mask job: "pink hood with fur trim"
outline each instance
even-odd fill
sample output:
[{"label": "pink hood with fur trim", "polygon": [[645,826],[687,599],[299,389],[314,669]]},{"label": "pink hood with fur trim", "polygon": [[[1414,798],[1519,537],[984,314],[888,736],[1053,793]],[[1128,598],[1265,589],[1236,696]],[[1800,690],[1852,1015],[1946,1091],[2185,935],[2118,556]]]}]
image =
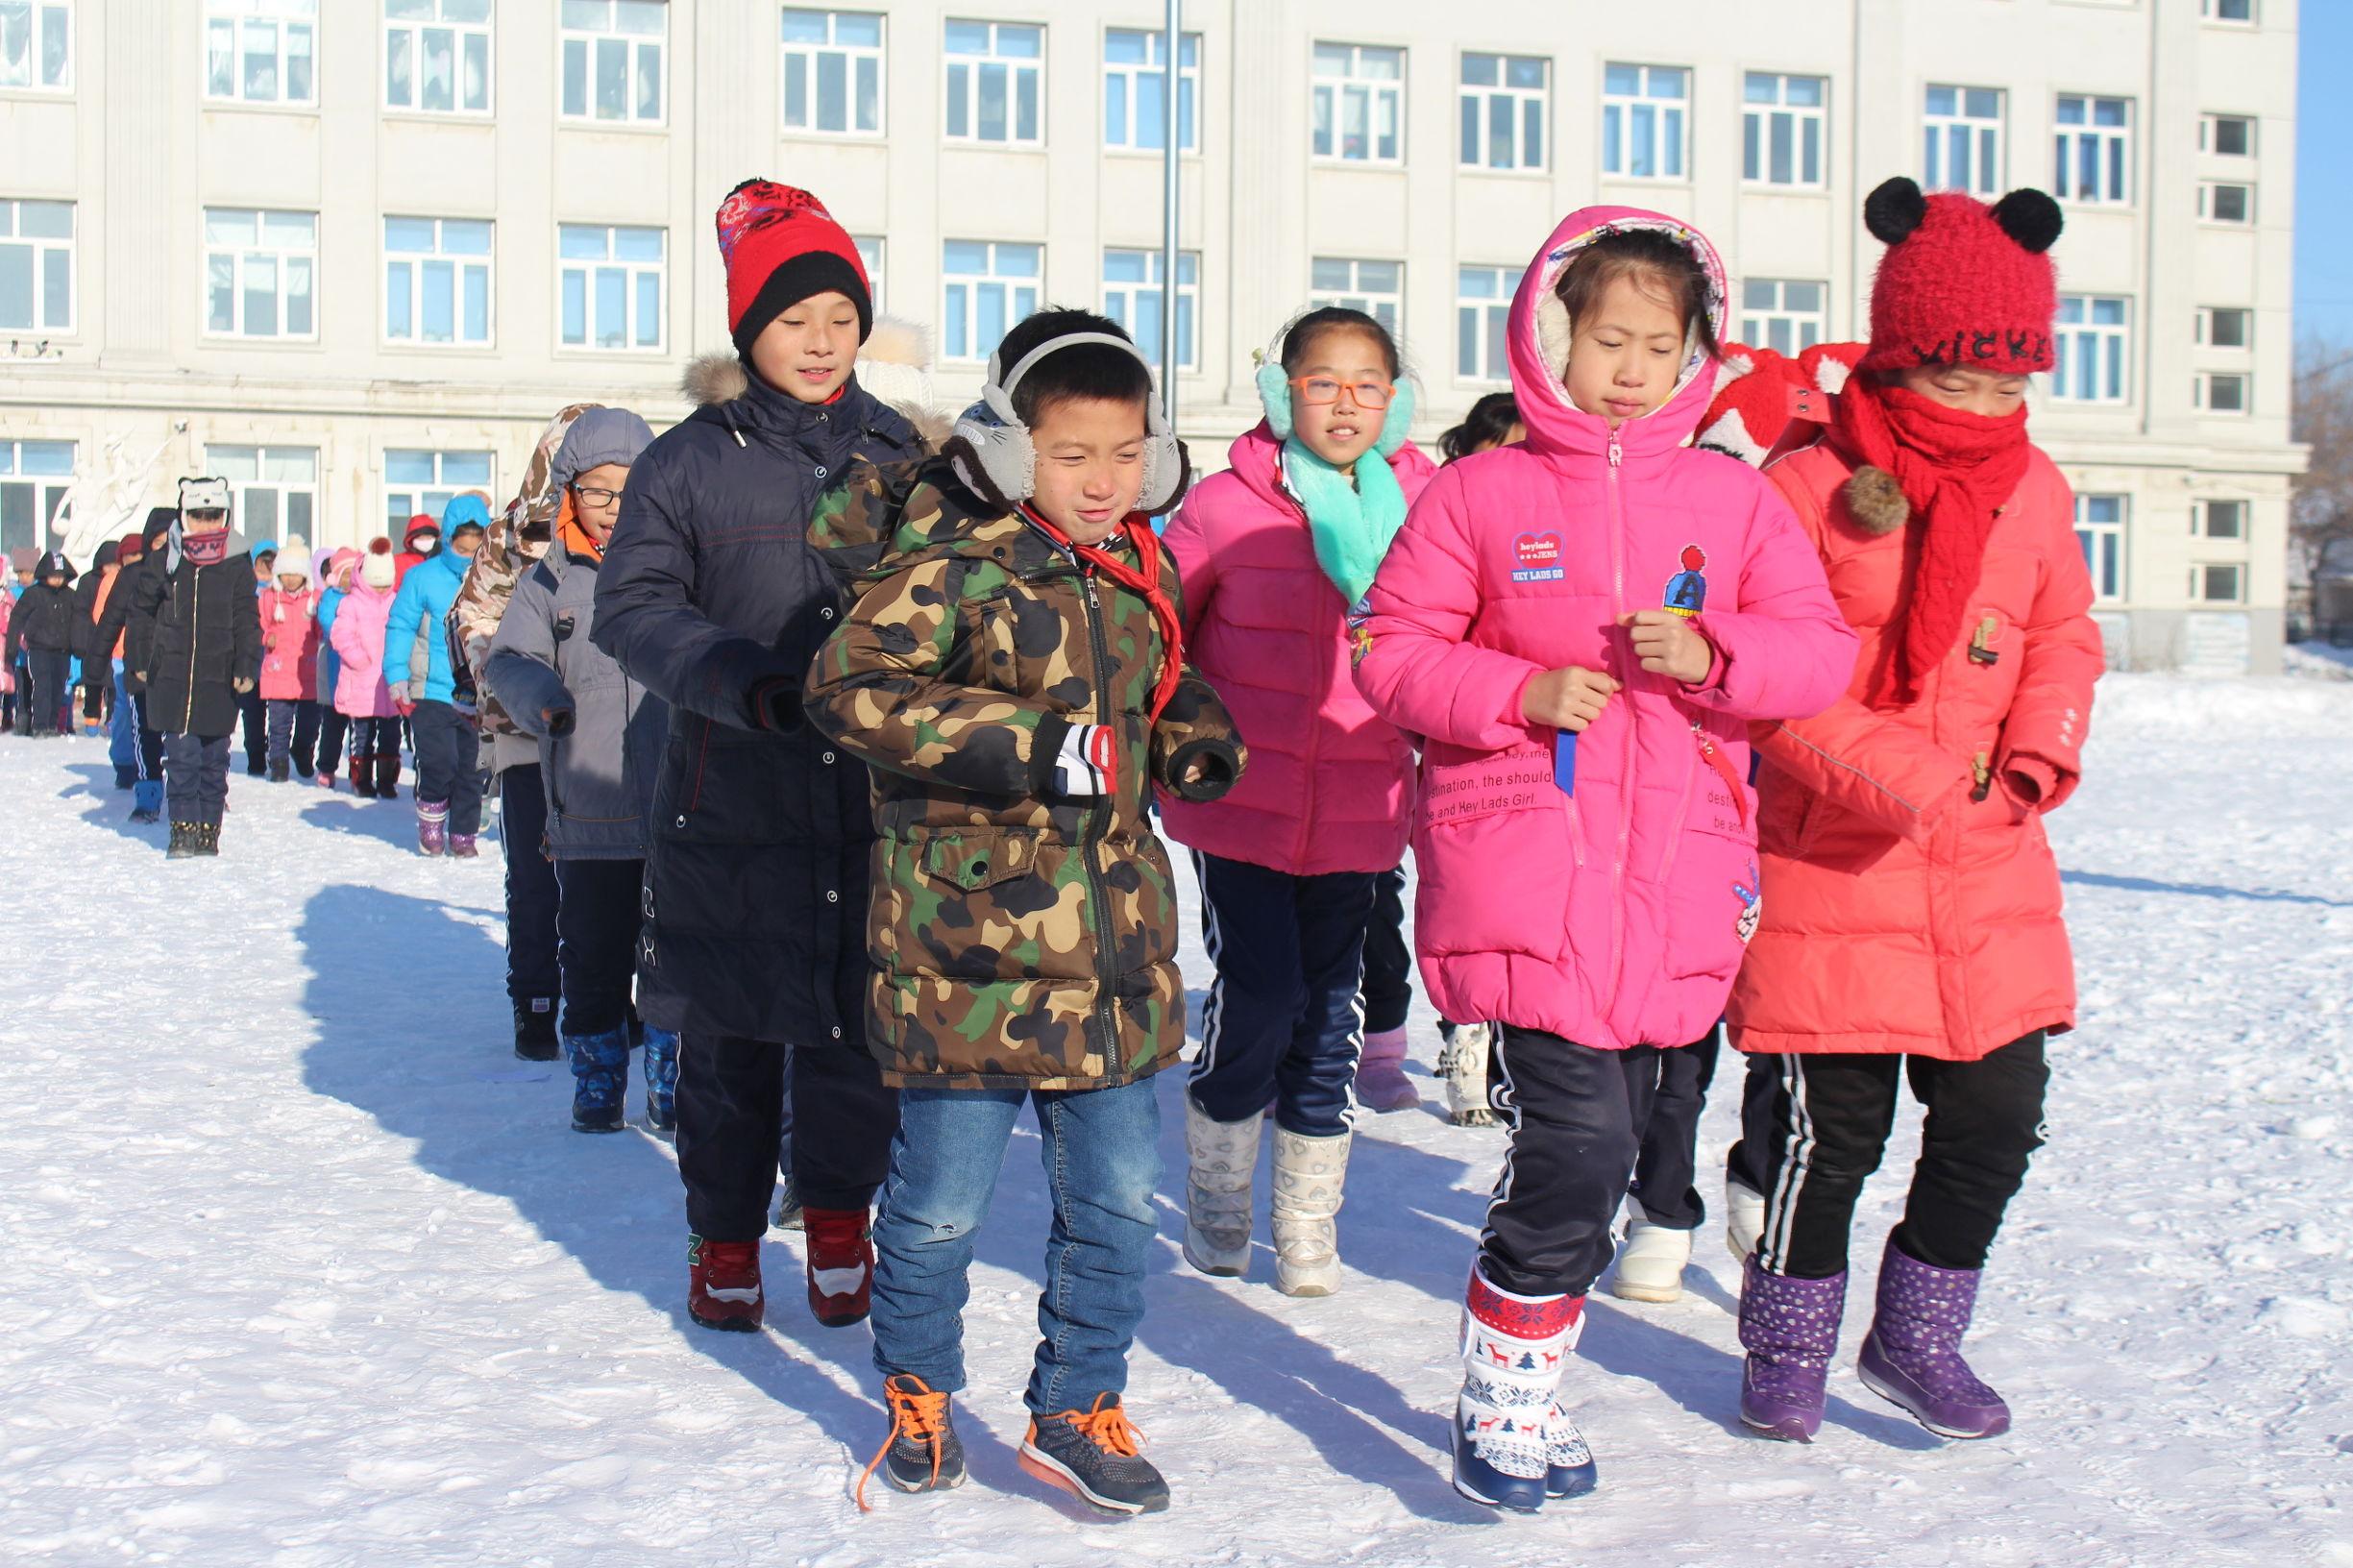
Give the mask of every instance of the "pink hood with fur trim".
[{"label": "pink hood with fur trim", "polygon": [[[1360,639],[1356,680],[1375,710],[1426,741],[1415,826],[1418,956],[1434,1003],[1446,1017],[1494,1019],[1604,1048],[1690,1042],[1715,1025],[1757,916],[1755,796],[1749,784],[1748,721],[1814,714],[1843,692],[1857,645],[1834,605],[1815,553],[1775,488],[1744,464],[1686,446],[1710,398],[1713,362],[1694,348],[1678,389],[1662,407],[1617,429],[1574,407],[1561,381],[1570,331],[1553,285],[1583,246],[1617,228],[1663,228],[1687,242],[1707,267],[1718,326],[1724,309],[1722,265],[1704,236],[1661,213],[1596,207],[1565,218],[1524,275],[1508,321],[1508,355],[1527,443],[1476,455],[1441,471],[1416,503],[1378,575]],[[1573,773],[1556,768],[1556,732],[1522,719],[1522,690],[1537,673],[1571,665],[1606,671],[1625,685],[1575,745]],[[1640,671],[1618,622],[1633,609],[1682,606],[1719,652],[1715,667],[1697,688]]]}]

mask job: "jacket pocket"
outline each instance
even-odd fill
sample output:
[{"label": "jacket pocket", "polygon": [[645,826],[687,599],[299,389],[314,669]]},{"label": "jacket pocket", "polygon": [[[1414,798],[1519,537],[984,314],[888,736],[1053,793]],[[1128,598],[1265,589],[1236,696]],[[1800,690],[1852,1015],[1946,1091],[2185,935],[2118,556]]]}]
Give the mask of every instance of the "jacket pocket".
[{"label": "jacket pocket", "polygon": [[682,843],[770,844],[785,842],[794,826],[787,793],[799,788],[790,740],[733,729],[709,719],[699,719],[674,726],[666,749],[651,831],[657,839]]},{"label": "jacket pocket", "polygon": [[1424,953],[1516,952],[1555,964],[1566,947],[1570,888],[1581,857],[1574,801],[1557,789],[1549,755],[1529,749],[1483,756],[1459,763],[1425,763],[1414,845],[1417,871],[1416,942]]},{"label": "jacket pocket", "polygon": [[926,876],[966,893],[979,893],[1032,871],[1036,858],[1036,840],[1031,834],[978,832],[932,837],[923,843],[921,868]]},{"label": "jacket pocket", "polygon": [[891,893],[875,899],[870,946],[903,973],[934,974],[963,980],[1092,980],[1095,970],[1095,939],[1084,863],[1077,848],[1023,829],[977,828],[922,834],[894,847],[886,858],[892,865]]},{"label": "jacket pocket", "polygon": [[1730,982],[1761,918],[1762,907],[1758,863],[1753,848],[1746,841],[1690,827],[1678,861],[1678,874],[1663,891],[1667,923],[1663,970],[1671,978],[1705,977]]}]

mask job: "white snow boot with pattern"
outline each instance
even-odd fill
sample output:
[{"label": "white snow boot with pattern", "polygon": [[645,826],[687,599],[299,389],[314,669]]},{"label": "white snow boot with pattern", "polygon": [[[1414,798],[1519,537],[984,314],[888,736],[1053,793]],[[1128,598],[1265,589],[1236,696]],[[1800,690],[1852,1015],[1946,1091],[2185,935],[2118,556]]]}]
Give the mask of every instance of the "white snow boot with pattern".
[{"label": "white snow boot with pattern", "polygon": [[1346,1132],[1323,1138],[1305,1138],[1276,1127],[1272,1227],[1277,1255],[1277,1287],[1287,1296],[1316,1297],[1333,1294],[1340,1285],[1336,1218],[1342,1204],[1352,1134]]},{"label": "white snow boot with pattern", "polygon": [[1499,1117],[1489,1105],[1487,1069],[1492,1029],[1487,1023],[1449,1024],[1444,1028],[1445,1043],[1438,1062],[1438,1075],[1446,1081],[1451,1122],[1458,1126],[1492,1127],[1499,1124]]},{"label": "white snow boot with pattern", "polygon": [[1189,1165],[1187,1185],[1187,1221],[1183,1251],[1186,1261],[1203,1274],[1237,1278],[1246,1273],[1250,1257],[1252,1231],[1252,1184],[1264,1118],[1256,1114],[1237,1122],[1219,1122],[1208,1116],[1187,1094],[1186,1120]]}]

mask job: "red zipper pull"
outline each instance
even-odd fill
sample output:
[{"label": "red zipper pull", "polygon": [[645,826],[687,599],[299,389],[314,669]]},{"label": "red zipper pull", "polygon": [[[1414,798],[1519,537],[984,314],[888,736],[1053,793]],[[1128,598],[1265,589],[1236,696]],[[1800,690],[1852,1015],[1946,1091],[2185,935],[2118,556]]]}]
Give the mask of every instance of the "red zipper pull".
[{"label": "red zipper pull", "polygon": [[1745,827],[1748,821],[1748,808],[1745,791],[1729,759],[1695,721],[1693,727],[1703,756],[1725,782],[1734,803],[1740,823]]}]

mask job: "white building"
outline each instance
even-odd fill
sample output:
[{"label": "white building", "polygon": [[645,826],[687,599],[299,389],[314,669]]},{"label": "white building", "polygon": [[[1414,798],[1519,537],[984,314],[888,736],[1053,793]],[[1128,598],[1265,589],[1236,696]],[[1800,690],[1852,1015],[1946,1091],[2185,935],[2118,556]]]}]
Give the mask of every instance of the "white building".
[{"label": "white building", "polygon": [[[726,340],[711,210],[737,180],[756,173],[811,186],[867,245],[883,308],[935,325],[943,403],[968,398],[994,334],[1036,303],[1099,304],[1157,338],[1164,65],[1156,0],[878,0],[838,9],[723,0],[0,0],[0,540],[26,545],[70,484],[84,512],[132,518],[193,471],[235,476],[249,530],[352,542],[460,488],[508,494],[536,428],[561,404],[587,395],[675,418],[680,361]],[[1427,436],[1498,382],[1501,309],[1529,256],[1563,211],[1597,199],[1656,206],[1695,219],[1732,259],[1742,334],[1790,343],[1861,334],[1875,243],[1858,222],[1862,195],[1891,173],[1991,194],[2031,183],[2062,197],[2063,369],[2040,400],[2035,429],[2079,487],[2083,535],[2120,660],[2270,670],[2279,658],[2287,484],[2301,459],[2288,438],[2296,0],[1677,0],[1636,6],[1491,0],[1441,16],[1415,0],[1187,0],[1184,61],[1182,426],[1209,462],[1256,414],[1249,357],[1309,300],[1349,299],[1393,320],[1424,381]]]}]

